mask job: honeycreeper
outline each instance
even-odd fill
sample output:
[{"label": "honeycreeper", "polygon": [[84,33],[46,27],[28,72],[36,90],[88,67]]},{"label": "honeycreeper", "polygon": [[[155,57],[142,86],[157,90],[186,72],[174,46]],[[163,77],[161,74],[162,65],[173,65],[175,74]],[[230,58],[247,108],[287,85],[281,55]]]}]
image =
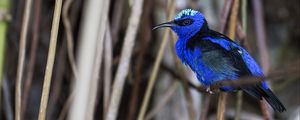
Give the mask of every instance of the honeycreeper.
[{"label": "honeycreeper", "polygon": [[[159,28],[168,27],[172,29],[178,36],[178,40],[175,46],[176,53],[182,63],[186,65],[193,70],[196,75],[197,79],[206,87],[208,92],[212,93],[209,86],[223,80],[235,80],[240,77],[249,76],[263,77],[264,75],[261,68],[259,66],[246,50],[233,41],[225,35],[210,29],[204,16],[200,12],[190,9],[185,9],[176,15],[174,20],[164,23],[158,25],[153,28],[153,30]],[[284,106],[280,101],[274,94],[270,89],[265,81],[250,85],[243,85],[235,87],[227,86],[221,86],[220,89],[221,91],[230,92],[241,90],[258,100],[262,100],[263,97],[271,106],[275,111],[282,112],[286,110]]]}]

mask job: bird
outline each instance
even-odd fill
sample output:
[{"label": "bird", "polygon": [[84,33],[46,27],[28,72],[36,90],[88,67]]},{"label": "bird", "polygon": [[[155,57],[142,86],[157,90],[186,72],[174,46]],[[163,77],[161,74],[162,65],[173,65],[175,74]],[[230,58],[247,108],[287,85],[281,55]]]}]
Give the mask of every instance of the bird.
[{"label": "bird", "polygon": [[[225,35],[213,30],[209,28],[208,24],[204,16],[201,12],[195,10],[189,9],[184,9],[177,14],[174,19],[168,22],[162,23],[154,26],[152,30],[155,30],[161,28],[169,28],[178,35],[178,39],[175,45],[175,50],[176,54],[182,63],[187,66],[195,73],[196,77],[204,87],[206,87],[207,92],[212,93],[210,86],[215,84],[223,80],[237,80],[238,78],[247,76],[264,77],[262,70],[256,62],[246,50],[234,41]],[[241,90],[258,100],[265,99],[275,111],[280,112],[286,111],[286,108],[271,90],[265,81],[261,81],[254,84],[248,85],[243,85],[234,87],[230,86],[222,86],[218,89],[225,92],[234,92],[238,90]]]}]

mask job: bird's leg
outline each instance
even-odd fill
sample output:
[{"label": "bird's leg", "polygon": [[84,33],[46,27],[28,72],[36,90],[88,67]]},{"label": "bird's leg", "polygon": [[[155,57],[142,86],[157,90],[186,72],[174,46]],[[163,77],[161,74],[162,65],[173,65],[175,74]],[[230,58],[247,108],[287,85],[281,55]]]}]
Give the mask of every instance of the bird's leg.
[{"label": "bird's leg", "polygon": [[209,85],[206,89],[206,93],[207,92],[210,94],[214,94],[213,90],[212,92]]}]

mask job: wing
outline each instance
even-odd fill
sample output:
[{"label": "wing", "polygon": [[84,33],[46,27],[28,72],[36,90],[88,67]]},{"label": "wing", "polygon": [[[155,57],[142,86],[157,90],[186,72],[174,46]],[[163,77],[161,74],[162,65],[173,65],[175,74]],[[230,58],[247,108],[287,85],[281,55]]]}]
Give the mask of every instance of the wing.
[{"label": "wing", "polygon": [[[217,48],[223,48],[224,51],[227,51],[228,56],[231,60],[235,68],[239,69],[239,75],[242,76],[252,75],[255,76],[264,76],[264,75],[261,69],[255,61],[246,50],[233,41],[227,37],[217,32],[213,31],[212,31],[210,36],[214,36],[212,37],[207,37],[203,39],[211,42],[216,45],[213,46],[220,46]],[[274,94],[268,87],[266,83],[264,81],[253,85],[240,86],[241,89],[247,93],[255,98],[261,100],[263,96],[269,104],[277,111],[282,112],[286,110],[282,103],[279,100]]]},{"label": "wing", "polygon": [[219,45],[227,51],[229,51],[229,55],[230,53],[233,58],[234,56],[234,62],[236,62],[238,66],[242,65],[244,67],[241,69],[245,69],[244,71],[248,73],[248,75],[259,76],[264,76],[264,75],[261,69],[255,61],[246,50],[230,39],[224,35],[218,32],[214,31],[211,30],[210,34],[212,35],[209,35],[215,37],[213,38],[208,37],[207,41],[208,40],[209,40],[214,43]]}]

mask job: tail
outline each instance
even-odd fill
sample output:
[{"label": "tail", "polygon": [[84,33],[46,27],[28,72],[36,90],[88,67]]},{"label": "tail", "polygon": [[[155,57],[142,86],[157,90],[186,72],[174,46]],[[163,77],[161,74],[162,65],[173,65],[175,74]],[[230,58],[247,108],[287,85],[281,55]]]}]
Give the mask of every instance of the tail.
[{"label": "tail", "polygon": [[270,89],[267,89],[263,91],[267,94],[267,96],[263,96],[266,101],[270,104],[273,109],[279,112],[287,111],[286,110],[286,109],[282,103],[280,101]]},{"label": "tail", "polygon": [[251,86],[242,86],[244,87],[240,88],[248,94],[252,96],[257,99],[262,100],[263,97],[270,105],[275,111],[280,112],[286,111],[286,108],[285,107],[275,95],[269,88],[264,88],[260,85],[255,85]]}]

